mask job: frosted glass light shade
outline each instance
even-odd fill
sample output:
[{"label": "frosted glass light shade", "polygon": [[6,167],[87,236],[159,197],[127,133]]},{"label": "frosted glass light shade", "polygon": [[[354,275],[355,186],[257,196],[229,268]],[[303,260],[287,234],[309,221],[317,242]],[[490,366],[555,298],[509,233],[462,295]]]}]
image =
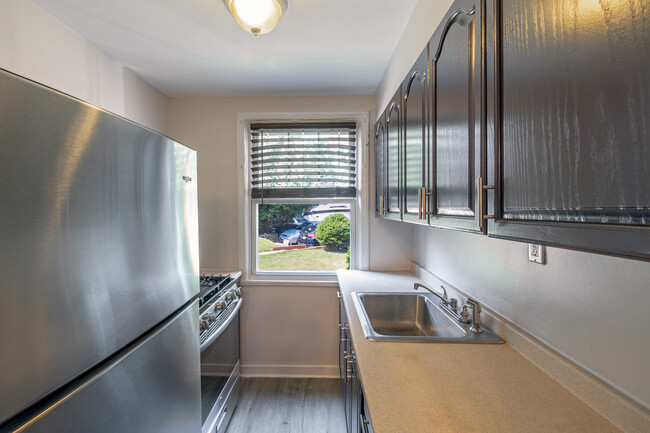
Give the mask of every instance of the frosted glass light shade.
[{"label": "frosted glass light shade", "polygon": [[260,34],[268,33],[274,29],[288,8],[288,0],[224,0],[224,2],[240,27],[256,36]]}]

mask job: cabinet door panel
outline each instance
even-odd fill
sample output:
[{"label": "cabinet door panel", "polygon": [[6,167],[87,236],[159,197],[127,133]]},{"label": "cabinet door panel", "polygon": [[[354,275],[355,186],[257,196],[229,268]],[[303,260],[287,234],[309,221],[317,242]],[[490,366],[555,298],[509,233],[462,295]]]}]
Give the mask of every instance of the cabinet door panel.
[{"label": "cabinet door panel", "polygon": [[490,175],[497,189],[489,210],[496,217],[488,226],[489,235],[645,259],[650,259],[650,131],[647,125],[650,113],[650,12],[642,0],[609,3],[562,0],[493,0],[488,2],[491,17],[487,20],[488,124],[495,126],[494,134],[489,134],[490,166],[495,170]]},{"label": "cabinet door panel", "polygon": [[428,60],[428,44],[405,79],[402,85],[403,98],[404,140],[404,205],[403,220],[412,222],[427,223],[428,217],[422,210],[421,197],[421,188],[427,186],[426,179],[427,172],[428,128],[428,100],[427,96],[428,82],[427,64]]},{"label": "cabinet door panel", "polygon": [[473,30],[473,22],[466,26],[452,25],[447,32],[442,51],[436,65],[436,108],[437,180],[437,213],[445,215],[473,216],[473,186],[474,170],[472,157],[475,144],[471,109],[472,105],[473,54],[471,34]]},{"label": "cabinet door panel", "polygon": [[401,167],[402,157],[401,153],[402,139],[401,122],[402,118],[401,103],[401,89],[398,89],[390,103],[386,116],[386,138],[387,142],[386,149],[387,154],[386,159],[387,180],[386,213],[386,217],[392,219],[402,219],[402,212],[400,200],[402,193],[402,171]]},{"label": "cabinet door panel", "polygon": [[375,211],[377,215],[384,216],[385,204],[384,202],[386,193],[385,189],[386,167],[385,159],[386,155],[386,138],[385,117],[385,113],[382,113],[380,120],[376,123],[375,130]]},{"label": "cabinet door panel", "polygon": [[441,27],[435,32],[431,42],[432,58],[431,64],[432,76],[432,124],[435,147],[435,207],[432,225],[481,232],[477,210],[478,202],[477,180],[482,171],[482,160],[481,119],[482,111],[481,78],[481,15],[480,2],[459,0],[454,3]]},{"label": "cabinet door panel", "polygon": [[650,11],[645,8],[646,1],[613,2],[610,6],[583,3],[574,4],[566,0],[509,0],[503,2],[502,74],[503,174],[503,218],[529,220],[589,222],[603,224],[650,224],[647,219],[650,201],[650,129],[646,124],[650,119]]}]

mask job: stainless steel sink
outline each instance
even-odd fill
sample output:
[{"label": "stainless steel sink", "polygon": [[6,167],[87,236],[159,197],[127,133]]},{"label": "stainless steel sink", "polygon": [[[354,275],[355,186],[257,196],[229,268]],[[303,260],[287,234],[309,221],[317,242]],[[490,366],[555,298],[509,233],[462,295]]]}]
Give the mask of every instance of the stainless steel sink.
[{"label": "stainless steel sink", "polygon": [[481,343],[503,343],[501,339],[485,327],[483,333],[477,334],[470,331],[470,326],[459,322],[437,305],[437,299],[429,294],[396,292],[398,293],[381,293],[353,292],[353,299],[366,339],[377,341],[436,342]]}]

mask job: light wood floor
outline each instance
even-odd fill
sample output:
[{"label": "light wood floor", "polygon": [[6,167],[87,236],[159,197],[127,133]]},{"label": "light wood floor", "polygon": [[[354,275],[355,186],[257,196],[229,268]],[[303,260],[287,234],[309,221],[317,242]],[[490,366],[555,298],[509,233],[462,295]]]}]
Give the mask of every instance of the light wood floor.
[{"label": "light wood floor", "polygon": [[242,378],[242,393],[237,407],[225,433],[345,433],[346,430],[340,383],[338,379],[252,378]]}]

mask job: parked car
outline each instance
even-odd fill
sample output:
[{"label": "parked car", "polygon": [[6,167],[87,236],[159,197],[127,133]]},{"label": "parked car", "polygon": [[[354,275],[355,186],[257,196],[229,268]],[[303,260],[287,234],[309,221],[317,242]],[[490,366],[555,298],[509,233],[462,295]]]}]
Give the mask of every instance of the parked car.
[{"label": "parked car", "polygon": [[302,218],[293,218],[292,221],[278,226],[273,227],[276,234],[280,235],[286,231],[293,229],[297,229],[301,230],[303,226],[309,223],[306,219]]},{"label": "parked car", "polygon": [[292,228],[290,228],[282,232],[279,236],[280,240],[285,244],[290,245],[297,244],[298,240],[301,235],[303,229],[311,224],[307,223],[304,223]]},{"label": "parked car", "polygon": [[316,224],[320,222],[327,217],[333,214],[337,213],[341,213],[349,219],[350,217],[350,205],[342,203],[336,203],[332,204],[321,204],[311,209],[303,215],[304,219],[308,221]]},{"label": "parked car", "polygon": [[318,223],[313,223],[305,226],[302,230],[297,241],[302,244],[306,244],[315,246],[319,244],[315,237],[315,234]]}]

